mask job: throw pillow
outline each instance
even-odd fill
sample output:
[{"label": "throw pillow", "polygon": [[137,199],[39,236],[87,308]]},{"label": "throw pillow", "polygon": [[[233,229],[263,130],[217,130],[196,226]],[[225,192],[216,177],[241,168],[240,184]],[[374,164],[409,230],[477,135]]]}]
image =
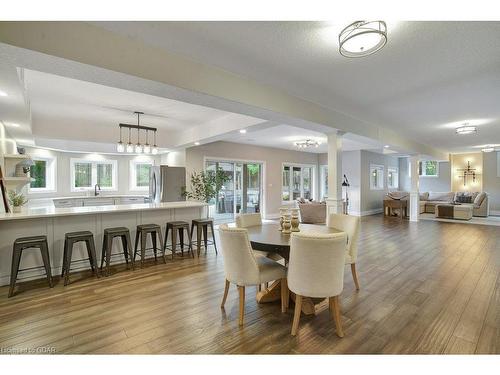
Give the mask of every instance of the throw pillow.
[{"label": "throw pillow", "polygon": [[480,207],[483,202],[483,201],[486,197],[486,193],[485,192],[481,192],[483,193],[478,194],[475,199],[474,202],[474,206],[479,207]]}]

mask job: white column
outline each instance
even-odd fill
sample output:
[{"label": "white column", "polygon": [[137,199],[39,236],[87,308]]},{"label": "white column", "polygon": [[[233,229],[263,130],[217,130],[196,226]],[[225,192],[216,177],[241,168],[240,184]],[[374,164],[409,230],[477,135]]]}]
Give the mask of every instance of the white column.
[{"label": "white column", "polygon": [[410,199],[410,206],[409,208],[410,212],[409,217],[410,215],[410,221],[414,222],[418,222],[419,218],[419,168],[418,170],[419,156],[417,155],[415,156],[411,156],[410,159],[411,182]]},{"label": "white column", "polygon": [[327,204],[327,224],[329,221],[329,215],[332,213],[342,213],[342,185],[341,187],[342,179],[342,136],[345,132],[336,131],[331,133],[327,134],[328,142],[328,197],[326,202]]}]

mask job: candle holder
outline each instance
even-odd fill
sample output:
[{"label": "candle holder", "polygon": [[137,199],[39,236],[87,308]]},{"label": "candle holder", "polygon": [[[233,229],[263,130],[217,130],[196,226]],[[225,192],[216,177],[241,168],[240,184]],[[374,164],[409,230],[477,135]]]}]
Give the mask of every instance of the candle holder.
[{"label": "candle holder", "polygon": [[291,215],[289,214],[285,214],[283,218],[283,228],[282,233],[285,234],[290,234],[291,232]]},{"label": "candle holder", "polygon": [[279,231],[283,231],[284,214],[285,216],[288,212],[288,208],[281,208],[279,209],[280,213],[280,226]]},{"label": "candle holder", "polygon": [[292,208],[291,210],[290,208],[291,216],[291,232],[300,232],[299,225],[299,209],[297,208]]}]

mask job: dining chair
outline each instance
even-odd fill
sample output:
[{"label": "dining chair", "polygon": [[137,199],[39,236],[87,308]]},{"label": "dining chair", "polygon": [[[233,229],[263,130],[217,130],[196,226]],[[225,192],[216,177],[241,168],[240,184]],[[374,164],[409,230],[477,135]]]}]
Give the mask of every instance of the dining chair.
[{"label": "dining chair", "polygon": [[240,228],[245,228],[253,226],[258,226],[262,225],[262,220],[261,213],[241,213],[243,214],[238,214],[236,217],[236,226]]},{"label": "dining chair", "polygon": [[302,297],[323,298],[329,298],[329,307],[336,326],[336,332],[339,337],[344,337],[342,329],[339,296],[343,289],[343,282],[345,259],[345,253],[346,233],[323,234],[315,233],[304,233],[300,232],[291,234],[290,253],[288,272],[288,286],[291,292],[295,293],[295,309],[291,333],[294,337],[297,333],[302,306]]},{"label": "dining chair", "polygon": [[356,265],[358,250],[358,244],[360,221],[359,217],[342,214],[330,214],[329,227],[345,232],[347,234],[346,255],[346,264],[350,264],[352,276],[355,284],[356,290],[360,290],[356,269]]},{"label": "dining chair", "polygon": [[281,306],[282,312],[286,312],[289,298],[286,278],[287,268],[280,264],[268,258],[254,255],[248,237],[247,229],[241,228],[229,228],[226,223],[219,226],[220,241],[223,254],[225,277],[225,288],[221,308],[224,308],[231,282],[237,286],[239,294],[239,325],[243,325],[244,317],[245,291],[245,286],[256,286],[274,280],[281,280]]}]

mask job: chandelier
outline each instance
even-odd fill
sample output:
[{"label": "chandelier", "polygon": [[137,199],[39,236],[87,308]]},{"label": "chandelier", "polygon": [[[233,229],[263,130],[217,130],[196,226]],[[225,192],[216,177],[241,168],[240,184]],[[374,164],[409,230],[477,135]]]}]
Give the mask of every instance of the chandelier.
[{"label": "chandelier", "polygon": [[320,143],[316,141],[309,139],[307,139],[303,141],[298,141],[294,143],[296,147],[297,146],[299,148],[319,147]]},{"label": "chandelier", "polygon": [[475,168],[471,168],[470,161],[467,161],[467,165],[466,168],[461,169],[457,169],[457,172],[459,172],[459,177],[463,179],[463,183],[466,187],[467,179],[471,177],[472,178],[472,182],[475,183],[477,175],[476,170]]},{"label": "chandelier", "polygon": [[[133,113],[137,115],[137,123],[136,125],[120,123],[119,125],[120,133],[120,139],[117,145],[117,152],[121,153],[125,152],[130,153],[134,152],[139,154],[143,153],[148,154],[150,153],[154,155],[158,154],[158,148],[156,144],[156,136],[157,128],[145,126],[140,125],[140,115],[145,113],[137,111]],[[125,145],[122,140],[122,129],[124,128],[128,129],[128,141]],[[137,131],[137,143],[134,145],[131,140],[131,130]],[[140,134],[141,131],[145,131],[145,144],[142,144],[140,140],[141,139]],[[153,132],[154,142],[152,146],[149,143],[149,132]]]},{"label": "chandelier", "polygon": [[378,51],[384,47],[387,42],[387,27],[385,21],[356,21],[343,29],[339,35],[339,51],[341,55],[351,58],[368,56]]}]

